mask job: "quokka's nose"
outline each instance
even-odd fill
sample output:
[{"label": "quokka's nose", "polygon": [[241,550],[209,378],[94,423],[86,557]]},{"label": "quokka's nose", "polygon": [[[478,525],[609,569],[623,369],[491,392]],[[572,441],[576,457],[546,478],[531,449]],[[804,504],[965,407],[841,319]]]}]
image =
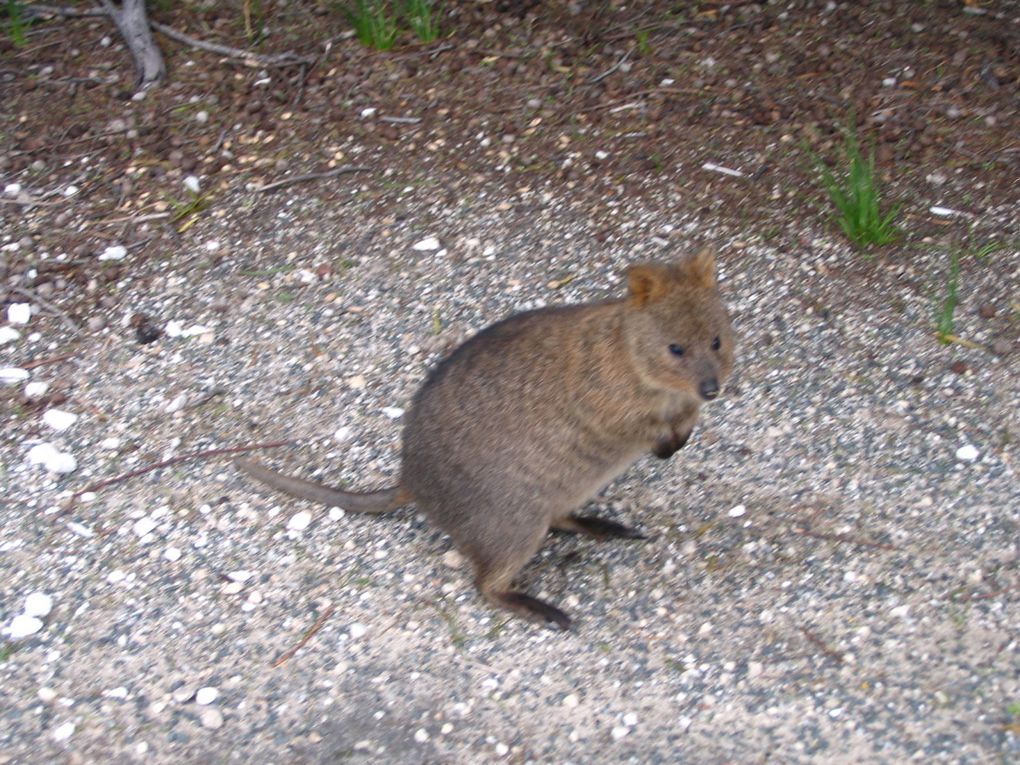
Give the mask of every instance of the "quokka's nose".
[{"label": "quokka's nose", "polygon": [[720,390],[718,382],[716,378],[711,378],[701,382],[699,389],[701,396],[706,400],[714,400],[719,394]]}]

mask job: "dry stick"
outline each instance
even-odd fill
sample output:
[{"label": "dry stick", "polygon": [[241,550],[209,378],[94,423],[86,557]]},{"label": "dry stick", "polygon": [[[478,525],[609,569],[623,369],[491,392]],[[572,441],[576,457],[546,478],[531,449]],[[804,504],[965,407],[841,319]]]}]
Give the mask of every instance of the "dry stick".
[{"label": "dry stick", "polygon": [[58,363],[76,358],[78,354],[71,353],[61,355],[33,360],[25,364],[21,365],[21,368],[28,370],[50,364]]},{"label": "dry stick", "polygon": [[273,662],[272,667],[276,668],[281,666],[294,656],[324,625],[334,612],[334,607],[330,606],[324,612],[306,632],[296,644],[282,654],[277,660]]},{"label": "dry stick", "polygon": [[295,440],[262,443],[241,447],[229,447],[192,452],[123,473],[113,477],[96,482],[73,494],[63,512],[69,511],[74,505],[79,497],[86,492],[93,492],[141,475],[163,468],[191,460],[248,452],[263,449],[277,448],[294,444]]},{"label": "dry stick", "polygon": [[[311,63],[311,59],[291,53],[272,55],[258,54],[231,47],[203,41],[176,30],[168,26],[150,19],[149,24],[152,29],[175,41],[194,48],[220,54],[228,57],[241,59],[245,64],[255,67],[268,66],[284,66],[292,64]],[[31,4],[23,7],[30,13],[39,13],[65,17],[107,16],[111,15],[106,8],[95,8],[84,10],[39,4]]]},{"label": "dry stick", "polygon": [[841,664],[845,661],[844,654],[828,645],[822,638],[805,627],[799,627],[799,629],[809,641],[813,645],[823,652],[826,656]]},{"label": "dry stick", "polygon": [[589,81],[592,84],[597,83],[609,76],[622,67],[626,62],[633,51],[633,47],[626,51],[617,63],[601,74],[591,78]]},{"label": "dry stick", "polygon": [[255,192],[266,192],[296,184],[313,180],[324,179],[334,177],[345,173],[362,172],[367,172],[371,169],[364,166],[344,165],[328,171],[306,174],[280,180],[265,185],[254,189]]},{"label": "dry stick", "polygon": [[854,538],[846,535],[840,534],[820,532],[816,532],[803,528],[794,528],[795,532],[804,536],[817,539],[822,540],[846,543],[886,550],[893,550],[897,549],[894,545],[863,539]]},{"label": "dry stick", "polygon": [[240,49],[200,40],[158,22],[150,21],[151,27],[165,36],[173,40],[197,49],[241,60],[245,65],[253,67],[267,67],[284,66],[300,64],[310,65],[313,60],[290,52],[279,54],[258,54]]},{"label": "dry stick", "polygon": [[72,331],[76,333],[80,331],[80,326],[75,322],[63,311],[53,304],[37,295],[35,292],[25,288],[15,286],[9,288],[11,291],[21,295],[35,302],[55,316],[67,327]]}]

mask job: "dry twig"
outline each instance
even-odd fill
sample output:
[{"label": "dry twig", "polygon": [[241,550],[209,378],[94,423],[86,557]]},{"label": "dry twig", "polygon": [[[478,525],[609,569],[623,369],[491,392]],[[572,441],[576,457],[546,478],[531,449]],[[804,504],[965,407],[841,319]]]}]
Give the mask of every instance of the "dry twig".
[{"label": "dry twig", "polygon": [[330,605],[296,644],[282,654],[272,665],[275,668],[280,667],[295,655],[317,632],[321,630],[327,620],[331,617],[334,612],[334,608]]},{"label": "dry twig", "polygon": [[82,494],[99,490],[147,473],[187,461],[248,452],[263,449],[277,448],[293,444],[295,440],[286,440],[274,442],[260,443],[248,446],[236,447],[229,447],[191,452],[166,460],[126,472],[113,477],[95,482],[73,494],[63,512],[68,512],[75,504],[77,500]]},{"label": "dry twig", "polygon": [[324,179],[333,177],[348,173],[359,172],[368,172],[370,168],[362,166],[344,165],[328,171],[306,174],[280,180],[255,188],[254,191],[259,192],[266,192],[312,180]]},{"label": "dry twig", "polygon": [[886,543],[877,542],[865,539],[860,539],[841,534],[819,532],[815,532],[805,528],[795,528],[794,531],[799,534],[812,538],[822,540],[845,543],[885,550],[895,550],[896,546]]},{"label": "dry twig", "polygon": [[810,643],[820,650],[829,658],[840,664],[844,663],[845,659],[844,654],[828,645],[822,638],[812,631],[805,627],[799,627],[799,629],[804,635]]}]

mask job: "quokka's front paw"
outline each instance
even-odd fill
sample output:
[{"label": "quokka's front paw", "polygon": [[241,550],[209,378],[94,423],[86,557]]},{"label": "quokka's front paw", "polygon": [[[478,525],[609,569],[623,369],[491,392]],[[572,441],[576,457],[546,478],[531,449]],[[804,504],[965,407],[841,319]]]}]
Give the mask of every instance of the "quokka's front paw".
[{"label": "quokka's front paw", "polygon": [[668,459],[686,444],[691,434],[691,430],[683,433],[678,433],[674,431],[670,436],[659,440],[655,445],[652,452],[653,455],[661,459]]}]

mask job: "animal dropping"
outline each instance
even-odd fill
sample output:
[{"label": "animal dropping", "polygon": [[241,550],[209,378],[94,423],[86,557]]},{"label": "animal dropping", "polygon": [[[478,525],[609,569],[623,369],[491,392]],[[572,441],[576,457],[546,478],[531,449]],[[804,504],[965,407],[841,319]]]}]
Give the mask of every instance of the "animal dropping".
[{"label": "animal dropping", "polygon": [[514,315],[471,337],[431,371],[405,415],[399,484],[369,493],[348,492],[277,473],[249,460],[237,460],[237,465],[258,480],[286,494],[354,512],[383,513],[414,501],[432,523],[450,535],[456,548],[473,567],[477,588],[490,603],[529,619],[567,630],[572,621],[561,609],[514,588],[514,579],[542,545],[550,529],[581,533],[598,539],[643,537],[638,531],[610,520],[576,511],[645,453],[667,459],[687,443],[703,404],[718,397],[733,365],[735,337],[717,286],[714,256],[707,250],[676,264],[644,263],[627,269],[628,295],[596,303],[543,308]]}]

